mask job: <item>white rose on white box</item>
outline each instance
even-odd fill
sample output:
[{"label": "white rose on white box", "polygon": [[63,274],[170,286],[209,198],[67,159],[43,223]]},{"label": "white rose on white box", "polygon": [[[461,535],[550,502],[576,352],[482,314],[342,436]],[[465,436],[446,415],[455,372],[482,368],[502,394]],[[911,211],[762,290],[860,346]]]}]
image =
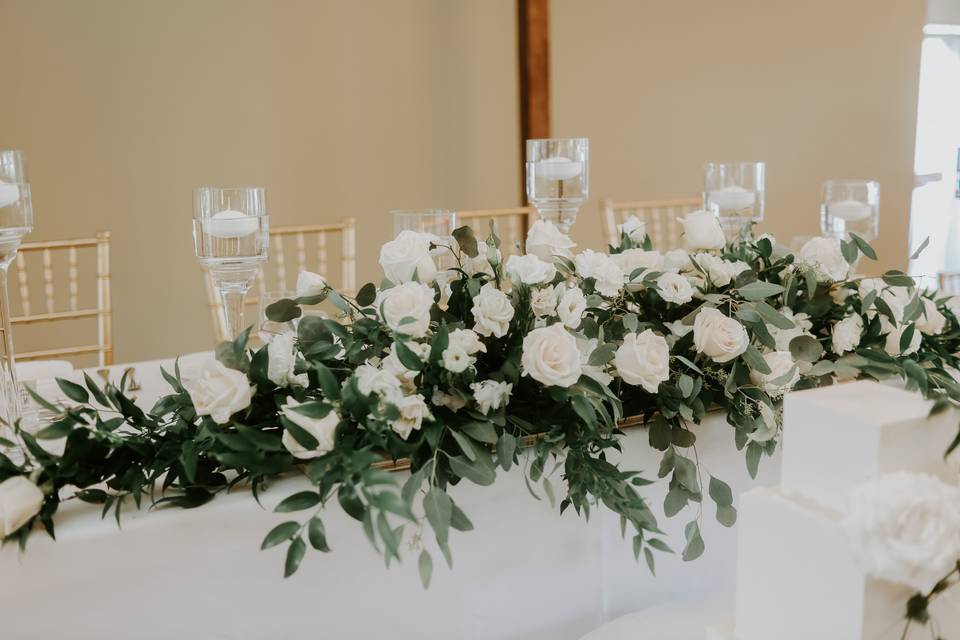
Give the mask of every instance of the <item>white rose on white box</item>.
[{"label": "white rose on white box", "polygon": [[684,229],[684,237],[687,248],[691,250],[705,250],[722,249],[725,245],[725,236],[717,218],[713,213],[701,210],[689,213],[685,218],[679,219]]},{"label": "white rose on white box", "polygon": [[624,272],[612,258],[606,254],[588,249],[576,255],[574,261],[577,273],[584,278],[594,278],[596,290],[601,294],[608,297],[616,297],[624,287]]},{"label": "white rose on white box", "polygon": [[396,238],[382,245],[380,253],[379,262],[384,272],[386,278],[396,285],[411,281],[415,274],[420,282],[429,282],[433,280],[436,273],[436,267],[430,252],[430,245],[433,239],[432,235],[409,230],[402,230]]},{"label": "white rose on white box", "polygon": [[846,352],[854,350],[860,344],[863,328],[863,321],[860,315],[854,314],[843,319],[836,323],[832,328],[831,337],[832,347],[835,354],[840,355]]},{"label": "white rose on white box", "polygon": [[490,411],[497,410],[507,405],[512,391],[512,384],[508,383],[491,380],[485,380],[478,383],[471,383],[470,387],[474,394],[479,410],[486,416]]},{"label": "white rose on white box", "polygon": [[835,238],[815,237],[807,241],[801,249],[797,257],[798,264],[806,266],[812,269],[816,272],[819,281],[842,281],[848,277],[851,267],[842,254],[839,240]]},{"label": "white rose on white box", "polygon": [[308,433],[316,439],[318,443],[317,447],[313,449],[308,449],[298,442],[294,436],[286,429],[282,437],[282,444],[293,456],[299,459],[310,459],[318,457],[332,450],[335,445],[335,434],[339,419],[338,414],[332,410],[322,418],[311,418],[293,409],[303,404],[289,396],[280,408],[285,418]]},{"label": "white rose on white box", "polygon": [[406,441],[414,430],[419,430],[425,420],[433,420],[433,416],[422,395],[416,394],[394,399],[390,402],[400,411],[400,417],[390,422],[390,428]]},{"label": "white rose on white box", "polygon": [[199,416],[209,416],[218,424],[228,423],[232,415],[249,407],[252,399],[253,389],[244,373],[227,367],[213,358],[206,358],[185,369],[182,378],[182,382],[190,397]]},{"label": "white rose on white box", "polygon": [[545,261],[532,254],[527,254],[522,256],[514,255],[510,256],[505,265],[505,269],[508,276],[514,284],[532,285],[550,283],[557,274],[554,263]]},{"label": "white rose on white box", "polygon": [[646,223],[635,216],[631,215],[621,224],[617,225],[618,232],[621,236],[625,233],[634,243],[642,243],[646,235]]},{"label": "white rose on white box", "polygon": [[285,333],[274,336],[267,346],[268,354],[268,364],[267,377],[276,385],[282,387],[292,385],[306,387],[310,383],[307,373],[295,374],[295,368],[297,352],[295,347],[293,334]]},{"label": "white rose on white box", "polygon": [[743,325],[735,319],[728,317],[715,308],[702,308],[694,319],[694,344],[697,351],[720,363],[731,361],[745,352],[749,342],[749,337]]},{"label": "white rose on white box", "polygon": [[509,329],[509,325],[514,315],[514,309],[509,297],[501,291],[492,283],[488,282],[482,286],[478,294],[474,297],[472,311],[475,322],[474,331],[483,336],[503,337]]},{"label": "white rose on white box", "polygon": [[924,309],[923,315],[916,320],[916,326],[918,330],[927,335],[938,335],[944,331],[946,324],[946,317],[939,311],[935,302],[928,298],[921,298]]},{"label": "white rose on white box", "polygon": [[750,370],[750,379],[753,384],[772,395],[782,394],[791,389],[799,380],[800,372],[789,351],[773,351],[763,355],[764,360],[770,369],[770,373],[766,374],[754,370]]},{"label": "white rose on white box", "polygon": [[523,340],[521,362],[524,375],[528,375],[546,386],[570,387],[578,381],[582,371],[580,354],[576,340],[560,323],[535,329],[525,336]]},{"label": "white rose on white box", "polygon": [[695,292],[687,277],[671,272],[667,272],[657,278],[656,282],[659,295],[664,301],[680,304],[684,304],[692,300]]},{"label": "white rose on white box", "polygon": [[581,323],[587,307],[586,299],[582,291],[577,287],[571,287],[563,290],[556,307],[557,314],[564,326],[573,329],[577,329]]},{"label": "white rose on white box", "polygon": [[40,512],[44,498],[42,491],[25,476],[20,475],[11,477],[0,483],[0,529],[4,537],[9,536],[14,533]]},{"label": "white rose on white box", "polygon": [[418,282],[410,281],[397,286],[380,291],[375,302],[378,313],[385,324],[394,332],[418,338],[423,337],[429,332],[430,312],[434,302],[435,291],[432,287]]},{"label": "white rose on white box", "polygon": [[563,233],[551,222],[543,220],[536,220],[528,231],[525,245],[527,253],[532,254],[543,260],[553,262],[555,256],[572,257],[571,251],[576,245],[567,235]]},{"label": "white rose on white box", "polygon": [[629,333],[624,336],[624,340],[614,355],[614,364],[620,377],[627,383],[640,386],[649,393],[656,393],[661,382],[669,380],[669,346],[664,338],[648,329],[640,333]]}]

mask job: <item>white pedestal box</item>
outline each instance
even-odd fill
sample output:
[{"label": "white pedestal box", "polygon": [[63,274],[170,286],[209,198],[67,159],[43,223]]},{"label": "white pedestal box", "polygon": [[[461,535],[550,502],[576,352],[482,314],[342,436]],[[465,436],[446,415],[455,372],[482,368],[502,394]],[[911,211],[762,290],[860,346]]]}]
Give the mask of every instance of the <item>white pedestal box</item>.
[{"label": "white pedestal box", "polygon": [[898,471],[927,472],[955,485],[958,480],[957,465],[945,462],[942,456],[958,431],[957,413],[949,410],[932,417],[928,415],[932,403],[916,392],[868,381],[859,381],[787,394],[784,403],[783,454],[781,489],[788,494],[796,494],[838,510],[843,510],[846,491],[879,474]]}]

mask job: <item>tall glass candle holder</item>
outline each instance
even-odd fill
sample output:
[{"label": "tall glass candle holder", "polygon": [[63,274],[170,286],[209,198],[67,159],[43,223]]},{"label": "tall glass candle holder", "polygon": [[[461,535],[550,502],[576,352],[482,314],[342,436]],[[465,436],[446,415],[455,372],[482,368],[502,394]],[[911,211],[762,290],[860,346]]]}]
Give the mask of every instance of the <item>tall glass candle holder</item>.
[{"label": "tall glass candle holder", "polygon": [[2,349],[0,356],[0,395],[2,399],[2,413],[8,427],[21,417],[22,406],[16,374],[14,345],[11,321],[11,312],[7,284],[9,266],[15,257],[24,237],[33,230],[33,215],[30,185],[27,181],[23,151],[0,151],[0,323],[3,332]]},{"label": "tall glass candle holder", "polygon": [[747,224],[762,222],[764,214],[764,192],[765,166],[763,162],[734,162],[730,163],[710,163],[704,166],[704,209],[715,212],[728,239],[733,240],[740,236]]},{"label": "tall glass candle holder", "polygon": [[264,189],[256,187],[232,188],[201,187],[195,191],[193,228],[196,256],[201,265],[210,272],[214,285],[221,295],[225,324],[229,336],[235,338],[243,329],[244,299],[262,264],[268,258],[268,232],[269,228]]},{"label": "tall glass candle holder", "polygon": [[555,223],[564,233],[568,233],[571,226],[575,221],[580,208],[587,199],[589,190],[588,139],[584,138],[568,139],[536,139],[526,141],[526,191],[528,200],[537,210],[541,218]]},{"label": "tall glass candle holder", "polygon": [[821,230],[824,235],[848,240],[851,231],[867,240],[876,239],[879,228],[879,194],[880,186],[878,182],[867,180],[829,180],[823,183],[821,210]]}]

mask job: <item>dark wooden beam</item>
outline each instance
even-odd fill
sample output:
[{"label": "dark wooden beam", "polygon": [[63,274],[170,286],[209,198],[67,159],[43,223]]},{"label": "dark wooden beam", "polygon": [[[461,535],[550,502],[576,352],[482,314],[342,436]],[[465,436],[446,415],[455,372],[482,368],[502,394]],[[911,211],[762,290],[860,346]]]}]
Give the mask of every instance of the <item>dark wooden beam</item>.
[{"label": "dark wooden beam", "polygon": [[[537,138],[546,138],[550,136],[549,53],[549,31],[548,12],[549,0],[517,0],[518,12],[518,35],[520,115],[521,175],[524,176],[525,140]],[[525,193],[522,201],[526,202]]]}]

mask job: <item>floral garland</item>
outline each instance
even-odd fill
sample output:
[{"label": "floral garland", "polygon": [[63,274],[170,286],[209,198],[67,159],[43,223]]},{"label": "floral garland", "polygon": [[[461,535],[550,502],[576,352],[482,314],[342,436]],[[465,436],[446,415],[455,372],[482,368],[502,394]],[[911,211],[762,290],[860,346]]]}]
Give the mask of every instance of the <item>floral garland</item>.
[{"label": "floral garland", "polygon": [[[730,487],[717,477],[704,478],[694,452],[696,437],[687,425],[699,422],[709,408],[722,408],[751,475],[777,445],[784,392],[851,378],[901,376],[935,403],[935,411],[960,404],[960,386],[947,371],[960,365],[960,299],[938,299],[897,270],[876,279],[848,279],[858,257],[877,258],[866,241],[814,238],[794,258],[767,236],[727,244],[715,216],[697,211],[682,221],[688,250],[654,251],[642,223],[633,218],[622,226],[620,244],[606,253],[581,250],[552,224],[540,220],[530,228],[526,254],[503,260],[495,230],[482,242],[465,226],[448,239],[407,231],[382,247],[383,285],[365,284],[354,298],[334,290],[317,274],[301,273],[296,299],[276,301],[266,312],[271,320],[291,327],[257,350],[247,349],[248,332],[217,348],[217,360],[163,374],[173,391],[145,413],[118,386],[58,381],[70,405],[34,399],[59,417],[35,434],[15,425],[15,439],[1,444],[20,452],[19,461],[0,455],[0,523],[4,537],[25,544],[36,520],[53,536],[55,514],[69,486],[78,498],[117,515],[127,502],[196,507],[235,485],[249,485],[255,497],[271,478],[301,471],[314,486],[280,501],[276,512],[305,513],[270,530],[261,547],[287,546],[285,575],[295,573],[309,548],[328,552],[323,511],[335,499],[388,561],[398,559],[405,536],[417,543],[428,525],[449,565],[449,531],[473,528],[449,490],[463,480],[489,486],[500,469],[521,465],[531,492],[554,501],[553,474],[566,484],[558,508],[586,514],[600,502],[632,529],[633,551],[654,569],[655,552],[672,552],[640,490],[654,480],[609,462],[608,453],[621,449],[623,417],[643,415],[649,425],[649,445],[663,454],[657,476],[670,483],[663,510],[671,518],[710,495],[719,521],[729,527],[737,519]],[[682,557],[690,561],[703,553],[699,507],[686,529]],[[408,459],[412,475],[402,484],[376,462]],[[340,322],[302,311],[326,299],[342,312]],[[429,584],[434,559],[420,544],[419,565],[424,586]],[[65,439],[61,454],[49,453],[43,441]],[[438,270],[437,259],[455,266]]]}]

